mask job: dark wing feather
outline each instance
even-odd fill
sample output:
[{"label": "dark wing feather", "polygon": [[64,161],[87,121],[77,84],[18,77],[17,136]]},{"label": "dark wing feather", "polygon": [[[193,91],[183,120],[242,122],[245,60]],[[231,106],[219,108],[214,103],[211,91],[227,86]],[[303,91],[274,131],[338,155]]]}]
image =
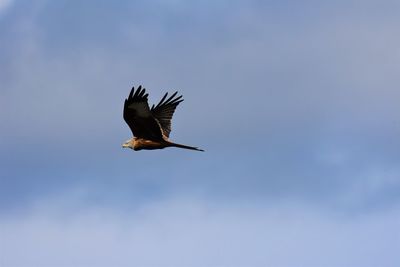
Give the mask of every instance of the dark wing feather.
[{"label": "dark wing feather", "polygon": [[176,92],[166,100],[168,93],[165,94],[159,103],[155,106],[153,105],[151,109],[151,112],[153,115],[158,121],[162,129],[164,135],[168,138],[171,131],[171,121],[175,110],[179,103],[183,101],[182,96],[176,97],[177,93],[177,92]]},{"label": "dark wing feather", "polygon": [[127,99],[125,99],[123,114],[124,119],[130,128],[134,136],[137,137],[152,140],[159,140],[163,139],[162,132],[159,122],[155,119],[149,107],[148,102],[148,94],[146,94],[145,89],[140,86],[135,90],[133,87]]}]

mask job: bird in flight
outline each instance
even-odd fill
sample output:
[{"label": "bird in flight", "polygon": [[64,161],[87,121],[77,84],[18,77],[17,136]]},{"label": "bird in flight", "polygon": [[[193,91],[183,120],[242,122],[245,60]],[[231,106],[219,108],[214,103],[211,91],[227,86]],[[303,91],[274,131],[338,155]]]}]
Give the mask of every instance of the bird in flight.
[{"label": "bird in flight", "polygon": [[169,140],[169,136],[171,131],[171,121],[175,110],[179,103],[183,101],[182,96],[183,95],[176,97],[177,91],[167,99],[168,93],[166,93],[158,104],[150,108],[148,104],[148,95],[143,87],[141,85],[135,90],[134,86],[124,103],[123,118],[128,125],[132,132],[134,137],[125,142],[122,146],[124,148],[130,148],[136,151],[144,149],[147,150],[162,149],[168,147],[175,147],[200,151],[205,151],[196,147],[195,147],[174,143]]}]

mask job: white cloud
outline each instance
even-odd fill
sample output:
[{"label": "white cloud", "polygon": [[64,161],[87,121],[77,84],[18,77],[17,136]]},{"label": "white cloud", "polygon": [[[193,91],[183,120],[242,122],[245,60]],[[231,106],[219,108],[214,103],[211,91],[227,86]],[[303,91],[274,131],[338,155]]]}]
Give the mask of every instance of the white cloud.
[{"label": "white cloud", "polygon": [[400,262],[397,249],[400,244],[400,238],[396,232],[400,219],[398,212],[388,212],[353,218],[344,218],[293,203],[279,204],[268,206],[227,206],[189,198],[175,198],[152,204],[130,214],[119,214],[113,210],[95,209],[87,209],[68,215],[59,210],[42,206],[29,216],[0,220],[0,247],[2,265],[8,266],[255,266],[398,266]]},{"label": "white cloud", "polygon": [[0,0],[0,14],[8,8],[12,4],[13,0]]}]

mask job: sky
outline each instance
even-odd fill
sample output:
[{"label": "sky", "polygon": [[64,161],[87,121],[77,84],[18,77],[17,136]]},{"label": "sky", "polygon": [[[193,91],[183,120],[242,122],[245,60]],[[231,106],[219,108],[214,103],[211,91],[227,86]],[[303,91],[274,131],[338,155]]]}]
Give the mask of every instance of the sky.
[{"label": "sky", "polygon": [[[391,0],[375,1],[274,1],[210,1],[156,0],[152,1],[0,0],[0,266],[75,266],[191,266],[195,267],[246,266],[288,267],[293,266],[400,266],[400,223],[400,88],[400,2]],[[132,134],[122,118],[123,102],[132,87],[141,85],[148,90],[150,104],[155,103],[167,92],[179,91],[186,99],[177,107],[172,124],[171,140],[202,148],[205,153],[171,148],[158,151],[133,151],[120,147]]]}]

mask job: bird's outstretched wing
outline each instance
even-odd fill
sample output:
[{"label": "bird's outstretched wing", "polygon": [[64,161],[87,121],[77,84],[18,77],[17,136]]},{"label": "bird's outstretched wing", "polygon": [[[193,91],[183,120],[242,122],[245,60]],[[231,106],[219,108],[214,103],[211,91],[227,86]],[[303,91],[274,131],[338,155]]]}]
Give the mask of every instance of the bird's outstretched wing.
[{"label": "bird's outstretched wing", "polygon": [[175,110],[178,104],[183,101],[182,96],[174,97],[178,94],[176,92],[172,95],[166,100],[168,93],[165,94],[161,100],[157,105],[157,106],[152,105],[151,111],[152,115],[156,118],[160,125],[162,129],[164,136],[168,138],[171,131],[171,121]]},{"label": "bird's outstretched wing", "polygon": [[135,137],[144,138],[150,140],[159,140],[163,139],[162,131],[159,123],[154,117],[149,107],[148,102],[148,94],[146,94],[145,89],[140,86],[135,90],[133,87],[130,93],[124,104],[123,117],[126,122],[130,128],[132,132]]}]

